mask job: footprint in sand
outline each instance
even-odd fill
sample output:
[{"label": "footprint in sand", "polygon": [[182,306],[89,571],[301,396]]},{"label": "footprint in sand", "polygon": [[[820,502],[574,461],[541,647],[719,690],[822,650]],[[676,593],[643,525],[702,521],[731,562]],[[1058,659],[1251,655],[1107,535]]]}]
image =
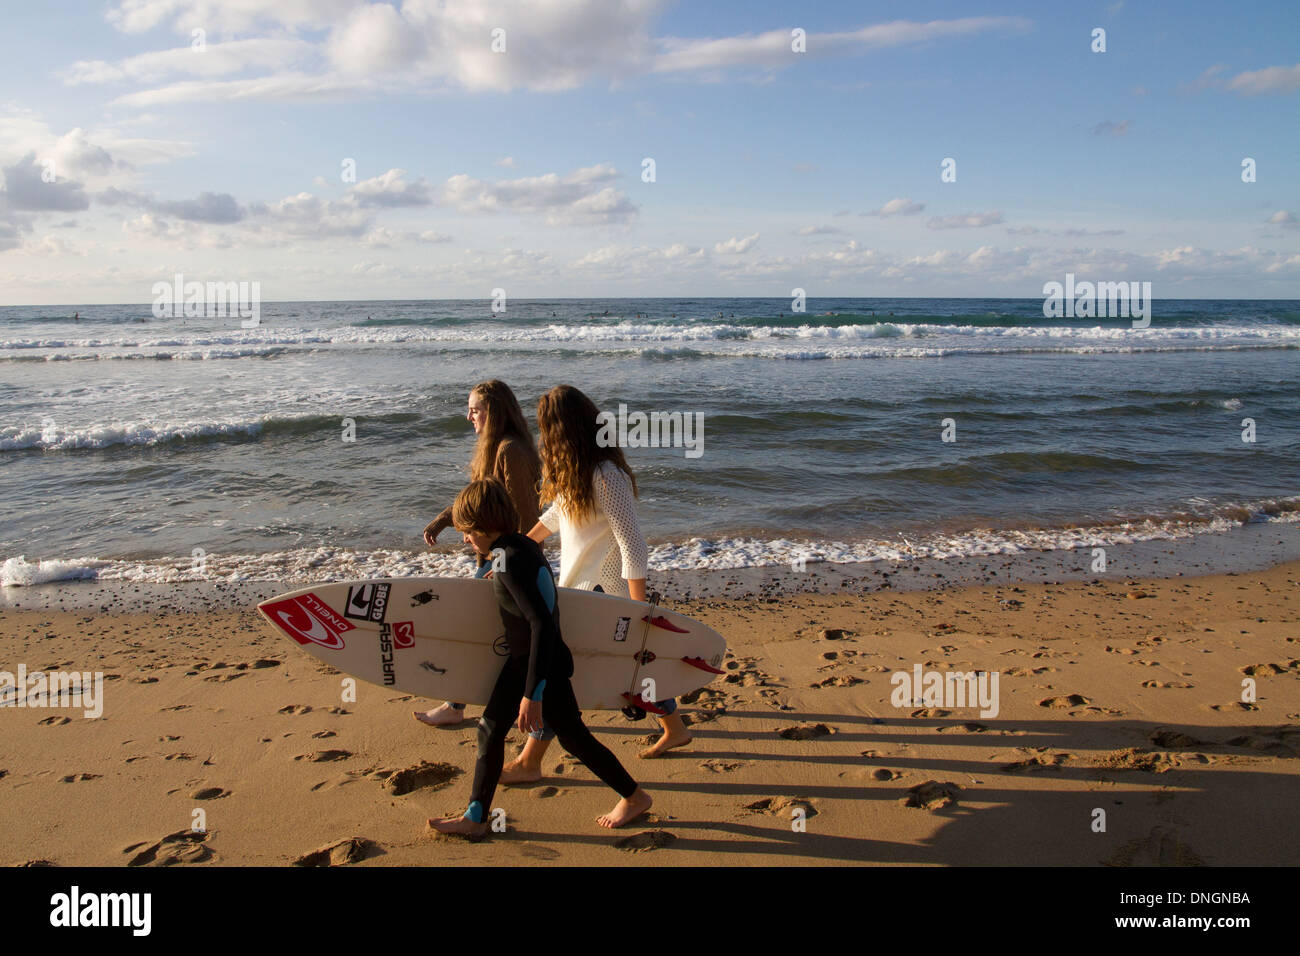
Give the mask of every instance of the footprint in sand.
[{"label": "footprint in sand", "polygon": [[219,799],[230,795],[230,792],[218,787],[210,787],[197,790],[190,794],[192,799],[203,800]]},{"label": "footprint in sand", "polygon": [[126,866],[163,866],[206,863],[215,857],[213,851],[205,845],[208,833],[189,830],[182,830],[169,835],[150,845],[138,843],[124,849],[123,853],[131,853],[138,850],[128,862]]},{"label": "footprint in sand", "polygon": [[1147,680],[1140,685],[1145,688],[1161,688],[1184,689],[1190,689],[1195,686],[1187,682]]},{"label": "footprint in sand", "polygon": [[326,762],[349,759],[354,755],[351,752],[339,749],[330,749],[332,750],[316,751],[296,756],[294,761]]},{"label": "footprint in sand", "polygon": [[949,725],[937,728],[937,733],[983,733],[988,730],[987,726],[976,722],[964,722],[960,724]]},{"label": "footprint in sand", "polygon": [[677,839],[674,834],[661,830],[653,830],[636,833],[616,840],[612,845],[617,848],[629,852],[651,851],[669,846]]},{"label": "footprint in sand", "polygon": [[1205,862],[1194,852],[1180,841],[1176,832],[1166,827],[1157,826],[1152,828],[1148,836],[1128,841],[1116,850],[1109,859],[1101,861],[1105,865],[1121,867],[1146,866],[1204,866]]},{"label": "footprint in sand", "polygon": [[1163,773],[1180,766],[1181,762],[1166,753],[1145,751],[1138,748],[1127,748],[1122,750],[1115,751],[1099,755],[1088,760],[1088,765],[1099,769],[1114,770],[1136,770],[1155,773]]},{"label": "footprint in sand", "polygon": [[535,788],[529,791],[530,796],[534,798],[543,799],[563,795],[569,792],[568,790],[559,788],[552,786],[543,786],[545,787]]},{"label": "footprint in sand", "polygon": [[453,779],[463,773],[460,768],[450,764],[423,762],[400,770],[380,770],[371,775],[383,781],[384,788],[392,795],[405,795],[419,789],[438,790],[445,786]]},{"label": "footprint in sand", "polygon": [[68,775],[61,778],[61,782],[70,783],[100,779],[103,775],[91,773],[82,772]]},{"label": "footprint in sand", "polygon": [[1063,765],[1075,759],[1071,753],[1051,751],[1046,748],[1019,748],[1021,753],[1029,754],[1025,759],[1004,765],[1000,768],[1002,772],[1009,773],[1052,771],[1059,771]]},{"label": "footprint in sand", "polygon": [[752,813],[759,813],[790,818],[795,808],[802,809],[805,818],[814,816],[818,813],[811,801],[801,798],[779,796],[766,798],[744,805],[743,809]]},{"label": "footprint in sand", "polygon": [[1272,734],[1250,734],[1238,736],[1226,741],[1229,746],[1248,748],[1282,757],[1294,757],[1298,755],[1294,748],[1282,740],[1280,732]]},{"label": "footprint in sand", "polygon": [[878,768],[870,773],[872,779],[882,782],[886,782],[898,779],[903,775],[899,772],[884,768]]},{"label": "footprint in sand", "polygon": [[718,759],[705,760],[700,764],[700,768],[713,773],[728,773],[733,772],[746,764],[740,761],[729,761]]},{"label": "footprint in sand", "polygon": [[525,843],[514,848],[519,855],[530,858],[545,860],[553,860],[559,858],[560,854],[557,850],[536,844]]},{"label": "footprint in sand", "polygon": [[195,759],[195,755],[191,753],[181,752],[177,752],[165,755],[164,754],[164,759],[169,761],[174,760],[179,760],[186,761]]},{"label": "footprint in sand", "polygon": [[1206,743],[1177,730],[1159,729],[1150,734],[1149,739],[1158,746],[1167,749],[1192,749],[1203,745]]},{"label": "footprint in sand", "polygon": [[1210,705],[1209,709],[1217,712],[1230,711],[1258,711],[1259,707],[1256,704],[1243,702],[1233,702],[1233,703],[1218,705]]},{"label": "footprint in sand", "polygon": [[381,855],[384,851],[378,844],[365,838],[354,837],[349,839],[341,840],[302,855],[293,861],[293,865],[305,867],[327,867],[353,864],[373,856]]},{"label": "footprint in sand", "polygon": [[360,773],[356,771],[342,773],[328,780],[321,781],[313,785],[309,789],[310,793],[326,789],[335,789],[355,782],[359,779]]},{"label": "footprint in sand", "polygon": [[312,708],[308,705],[286,705],[277,711],[278,714],[300,715],[311,712]]},{"label": "footprint in sand", "polygon": [[191,705],[184,704],[181,704],[163,708],[159,712],[173,712],[186,709],[190,709]]},{"label": "footprint in sand", "polygon": [[867,683],[867,681],[861,678],[850,676],[840,676],[836,677],[829,677],[819,682],[815,682],[809,685],[811,688],[818,689],[828,687],[850,687],[858,684]]},{"label": "footprint in sand", "polygon": [[323,730],[314,733],[310,736],[314,739],[323,739],[337,736],[336,732],[329,730]]},{"label": "footprint in sand", "polygon": [[789,740],[811,740],[835,734],[838,730],[823,723],[812,725],[800,725],[784,728],[776,731],[781,738]]},{"label": "footprint in sand", "polygon": [[1066,709],[1067,708],[1083,706],[1092,703],[1091,699],[1085,697],[1079,694],[1071,694],[1067,696],[1050,697],[1039,701],[1037,706],[1048,708]]},{"label": "footprint in sand", "polygon": [[938,708],[923,708],[911,712],[910,716],[914,718],[941,718],[950,716],[951,711]]},{"label": "footprint in sand", "polygon": [[67,724],[71,722],[70,718],[63,716],[52,716],[38,721],[38,725],[46,725],[57,726]]},{"label": "footprint in sand", "polygon": [[1249,676],[1274,676],[1286,673],[1299,662],[1293,661],[1285,664],[1270,663],[1250,665],[1238,669],[1240,673]]},{"label": "footprint in sand", "polygon": [[907,797],[899,801],[905,807],[934,810],[957,804],[959,794],[962,788],[958,785],[950,782],[940,782],[932,780],[909,788]]}]

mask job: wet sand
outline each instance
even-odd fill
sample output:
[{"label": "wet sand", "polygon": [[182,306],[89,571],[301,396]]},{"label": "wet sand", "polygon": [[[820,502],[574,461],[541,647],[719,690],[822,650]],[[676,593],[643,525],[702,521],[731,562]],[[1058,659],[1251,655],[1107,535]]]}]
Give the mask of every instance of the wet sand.
[{"label": "wet sand", "polygon": [[[4,610],[4,669],[103,671],[103,717],[89,720],[75,709],[0,708],[0,864],[45,860],[61,865],[260,864],[412,865],[487,864],[637,865],[842,864],[1297,865],[1300,841],[1289,823],[1300,765],[1299,562],[1248,573],[1137,579],[1110,572],[1081,581],[702,599],[672,604],[720,631],[730,640],[727,674],[683,704],[695,740],[662,760],[637,759],[653,726],[609,712],[587,714],[592,728],[656,798],[651,814],[616,832],[594,825],[616,797],[556,746],[538,785],[499,789],[492,806],[504,810],[506,830],[475,844],[427,832],[426,818],[464,811],[475,757],[475,723],[429,729],[410,715],[431,703],[360,683],[355,702],[342,700],[339,674],[303,654],[246,608],[143,614],[129,587],[108,594],[95,610]],[[997,716],[970,706],[894,706],[893,673],[996,672]],[[1242,701],[1248,677],[1256,699]]]}]

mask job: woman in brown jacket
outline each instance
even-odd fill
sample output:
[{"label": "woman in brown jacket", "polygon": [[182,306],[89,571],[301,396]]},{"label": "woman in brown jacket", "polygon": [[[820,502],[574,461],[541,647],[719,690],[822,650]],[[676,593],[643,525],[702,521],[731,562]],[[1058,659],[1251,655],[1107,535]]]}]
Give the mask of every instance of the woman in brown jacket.
[{"label": "woman in brown jacket", "polygon": [[[509,386],[497,379],[476,384],[469,394],[467,416],[477,435],[475,453],[470,466],[471,481],[495,479],[505,486],[519,516],[519,531],[525,535],[535,526],[539,515],[538,486],[541,474],[538,452],[518,401]],[[464,703],[446,702],[430,711],[414,713],[417,719],[434,726],[460,723],[464,718]],[[452,509],[449,505],[424,529],[423,536],[425,543],[433,547],[439,534],[452,525]],[[480,557],[477,576],[482,577],[490,568],[490,564]]]}]

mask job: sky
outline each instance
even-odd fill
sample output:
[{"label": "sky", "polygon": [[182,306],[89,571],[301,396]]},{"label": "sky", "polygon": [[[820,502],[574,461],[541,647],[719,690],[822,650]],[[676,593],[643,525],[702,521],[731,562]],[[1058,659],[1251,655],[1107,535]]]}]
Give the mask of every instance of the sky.
[{"label": "sky", "polygon": [[263,301],[357,299],[513,298],[652,296],[884,296],[1039,297],[1050,280],[1150,281],[1156,298],[1300,298],[1300,4],[1208,2],[692,2],[657,0],[273,0],[56,1],[7,5],[0,54],[0,304],[150,303],[155,281],[258,281]]}]

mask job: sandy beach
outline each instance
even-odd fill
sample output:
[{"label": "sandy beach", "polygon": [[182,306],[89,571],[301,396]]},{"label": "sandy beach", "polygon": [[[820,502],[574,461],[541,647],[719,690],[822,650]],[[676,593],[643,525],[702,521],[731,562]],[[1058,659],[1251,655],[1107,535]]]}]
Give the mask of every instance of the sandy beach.
[{"label": "sandy beach", "polygon": [[[270,631],[251,608],[167,615],[132,613],[128,598],[102,612],[4,610],[8,669],[103,671],[103,716],[87,720],[78,709],[0,708],[0,863],[75,865],[731,865],[1297,865],[1300,842],[1281,817],[1293,807],[1300,747],[1300,668],[1295,594],[1300,562],[1256,572],[1208,576],[951,587],[940,591],[849,593],[697,600],[673,605],[729,638],[728,673],[684,704],[694,742],[658,761],[636,758],[653,726],[606,711],[587,715],[590,725],[656,799],[651,813],[621,831],[603,831],[593,822],[614,796],[556,746],[548,756],[548,775],[540,784],[497,790],[507,829],[475,844],[430,834],[425,819],[464,810],[475,756],[475,723],[437,730],[415,722],[412,711],[429,703],[361,683],[355,702],[342,702],[339,676]],[[978,707],[894,706],[891,674],[922,672],[996,672],[997,714],[982,717]],[[1242,701],[1245,679],[1254,680],[1255,701]]]}]

